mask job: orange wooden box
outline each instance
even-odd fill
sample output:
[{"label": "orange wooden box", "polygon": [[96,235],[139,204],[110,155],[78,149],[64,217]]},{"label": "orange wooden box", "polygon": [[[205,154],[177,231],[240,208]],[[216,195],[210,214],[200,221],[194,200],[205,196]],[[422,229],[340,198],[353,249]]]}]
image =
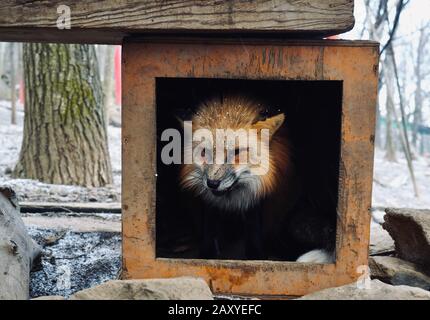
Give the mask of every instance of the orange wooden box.
[{"label": "orange wooden box", "polygon": [[[307,41],[199,39],[158,38],[148,39],[137,42],[124,42],[123,47],[123,176],[122,208],[123,216],[123,279],[162,278],[184,276],[198,276],[204,278],[216,293],[251,295],[280,295],[299,296],[324,288],[338,286],[352,282],[362,275],[363,270],[360,266],[367,265],[370,225],[370,213],[373,166],[375,116],[378,71],[379,45],[373,42],[329,40]],[[302,264],[293,262],[178,259],[157,258],[155,253],[156,179],[156,111],[155,86],[157,77],[304,80],[342,80],[341,145],[339,176],[336,264]]]}]

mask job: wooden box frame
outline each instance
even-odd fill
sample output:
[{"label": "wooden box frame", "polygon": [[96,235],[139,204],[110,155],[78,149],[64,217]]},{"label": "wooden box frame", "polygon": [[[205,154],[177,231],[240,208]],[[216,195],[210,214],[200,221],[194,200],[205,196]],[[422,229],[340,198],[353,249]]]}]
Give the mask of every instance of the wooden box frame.
[{"label": "wooden box frame", "polygon": [[[370,213],[373,167],[375,115],[378,74],[379,44],[373,42],[328,40],[310,41],[193,39],[148,38],[139,42],[127,42],[123,43],[123,184],[123,278],[163,278],[183,276],[198,276],[205,279],[215,293],[266,295],[283,295],[298,296],[328,287],[338,286],[355,281],[364,271],[359,266],[367,266],[370,225]],[[301,264],[293,262],[253,261],[240,261],[155,258],[156,147],[156,124],[155,77],[172,77],[307,80],[343,80],[343,91],[339,180],[336,264]]]}]

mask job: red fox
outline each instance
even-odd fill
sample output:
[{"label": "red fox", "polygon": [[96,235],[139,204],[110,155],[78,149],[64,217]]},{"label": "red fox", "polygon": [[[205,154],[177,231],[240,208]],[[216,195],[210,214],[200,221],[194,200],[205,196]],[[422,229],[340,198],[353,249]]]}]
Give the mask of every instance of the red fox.
[{"label": "red fox", "polygon": [[[247,132],[253,128],[257,133],[257,146],[226,145],[224,154],[234,151],[234,163],[219,163],[208,161],[210,152],[216,152],[217,145],[203,149],[200,154],[201,163],[183,164],[180,171],[180,183],[183,189],[187,190],[205,203],[204,226],[201,253],[201,258],[217,258],[228,257],[229,243],[223,240],[223,226],[219,223],[235,215],[241,217],[244,225],[244,255],[246,259],[266,259],[270,258],[294,260],[301,262],[328,263],[334,260],[334,223],[303,202],[305,189],[295,168],[293,149],[289,142],[284,113],[264,118],[261,114],[266,108],[260,103],[244,96],[225,96],[204,101],[197,109],[192,118],[193,133],[202,128],[210,131],[215,136],[219,129],[236,131],[242,129]],[[258,152],[261,159],[266,158],[267,162],[262,161],[257,163],[249,161],[254,151]],[[268,143],[262,143],[264,129],[268,130]],[[242,158],[249,160],[241,163]]]}]

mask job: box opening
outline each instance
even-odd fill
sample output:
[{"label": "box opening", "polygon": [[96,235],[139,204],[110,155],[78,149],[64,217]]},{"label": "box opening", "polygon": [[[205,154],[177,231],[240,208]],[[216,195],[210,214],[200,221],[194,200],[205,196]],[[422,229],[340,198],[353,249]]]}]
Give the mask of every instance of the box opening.
[{"label": "box opening", "polygon": [[[199,78],[156,78],[157,173],[156,192],[156,258],[252,260],[295,261],[297,258],[314,249],[334,250],[336,231],[341,127],[342,97],[343,81],[254,80]],[[266,118],[282,113],[286,116],[283,126],[285,130],[279,133],[287,135],[295,176],[295,189],[287,192],[296,192],[300,195],[295,197],[282,219],[269,221],[271,212],[260,211],[264,219],[261,223],[262,242],[264,257],[254,257],[247,248],[250,230],[255,231],[258,226],[248,227],[247,222],[248,216],[242,212],[217,213],[209,225],[216,230],[217,255],[208,257],[202,253],[202,242],[207,240],[207,234],[215,231],[208,229],[207,216],[208,204],[193,193],[180,188],[180,174],[181,164],[164,164],[160,155],[167,142],[159,140],[163,131],[170,128],[178,130],[183,137],[183,127],[178,119],[189,120],[200,104],[209,98],[238,95],[263,103]],[[266,236],[265,229],[267,222],[277,224],[277,233]],[[315,243],[328,243],[326,248],[315,247]],[[255,225],[260,220],[253,219]]]}]

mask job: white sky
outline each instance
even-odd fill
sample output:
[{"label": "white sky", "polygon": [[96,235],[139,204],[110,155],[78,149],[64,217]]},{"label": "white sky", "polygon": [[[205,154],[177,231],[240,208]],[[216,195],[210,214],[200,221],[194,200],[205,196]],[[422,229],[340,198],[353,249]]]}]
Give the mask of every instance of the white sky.
[{"label": "white sky", "polygon": [[[415,89],[413,74],[413,66],[415,53],[419,35],[419,29],[430,21],[430,0],[410,0],[410,2],[403,11],[400,22],[394,42],[397,62],[399,66],[399,72],[403,72],[401,81],[405,88],[405,105],[407,113],[411,113],[414,108],[414,100],[413,96]],[[355,0],[355,8],[354,13],[356,22],[354,29],[347,33],[341,35],[340,37],[346,39],[360,39],[365,17],[365,9],[364,0]],[[426,99],[424,103],[423,111],[424,123],[430,126],[430,99]],[[386,96],[384,87],[380,93],[379,100],[381,107],[382,114],[386,113],[384,109]],[[427,77],[427,80],[423,82],[424,91],[430,92],[430,77]],[[387,42],[388,34],[381,39],[382,44]],[[360,40],[368,40],[366,32]],[[429,67],[427,64],[421,67],[428,69]],[[389,0],[393,5],[395,0]]]},{"label": "white sky", "polygon": [[[424,24],[430,20],[430,0],[410,0],[410,3],[406,7],[402,13],[401,19],[398,31],[397,36],[400,37],[413,34]],[[354,29],[349,32],[342,35],[342,38],[351,39],[359,39],[362,28],[365,15],[365,9],[364,0],[355,0],[355,5],[354,14],[356,22]]]}]

